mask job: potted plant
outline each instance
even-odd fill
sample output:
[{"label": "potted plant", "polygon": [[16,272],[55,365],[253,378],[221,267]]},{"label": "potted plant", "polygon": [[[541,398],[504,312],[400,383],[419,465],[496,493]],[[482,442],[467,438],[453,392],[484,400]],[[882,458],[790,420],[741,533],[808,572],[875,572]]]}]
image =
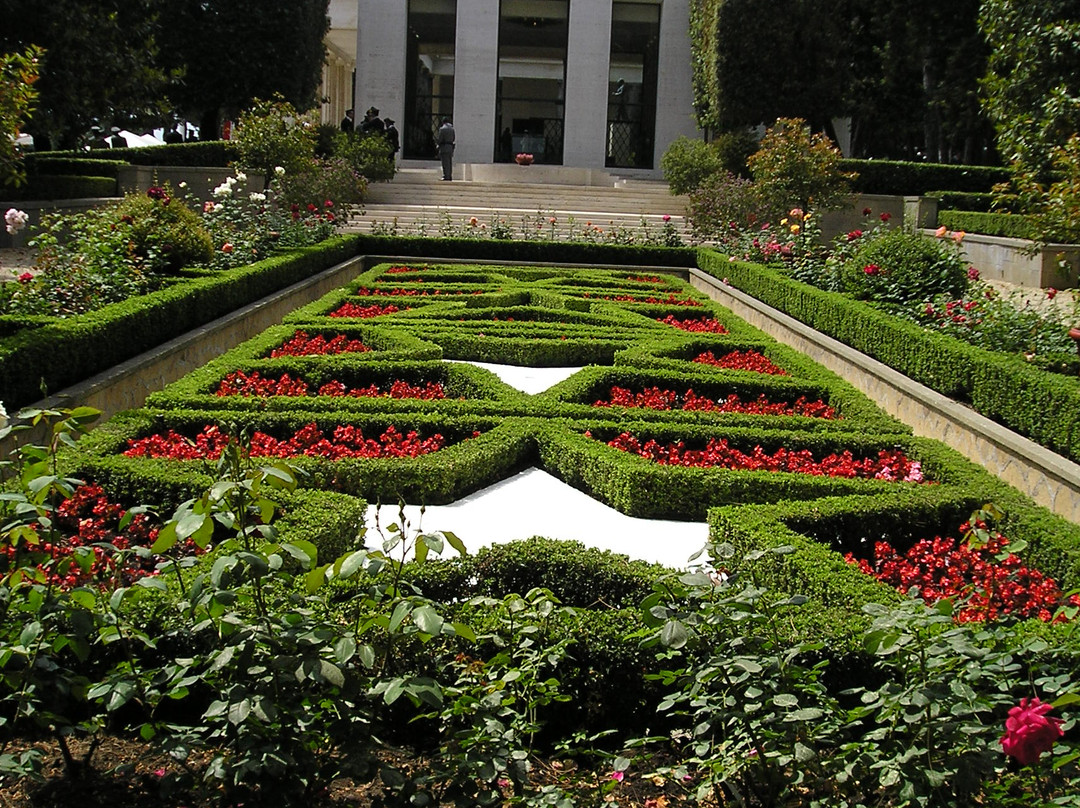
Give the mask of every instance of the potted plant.
[{"label": "potted plant", "polygon": [[534,161],[534,156],[530,153],[520,153],[515,156],[515,161],[520,165],[524,166],[531,165]]}]

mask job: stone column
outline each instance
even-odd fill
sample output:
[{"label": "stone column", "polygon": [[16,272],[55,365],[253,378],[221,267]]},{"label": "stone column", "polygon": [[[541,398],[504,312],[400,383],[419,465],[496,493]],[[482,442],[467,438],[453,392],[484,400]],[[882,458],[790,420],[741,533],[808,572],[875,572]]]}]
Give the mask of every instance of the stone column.
[{"label": "stone column", "polygon": [[603,168],[605,164],[605,152],[612,4],[611,0],[572,0],[570,4],[569,31],[567,52],[563,164],[569,166]]},{"label": "stone column", "polygon": [[470,163],[492,163],[494,156],[496,87],[498,67],[499,3],[491,0],[457,0],[457,25],[455,47],[454,105],[453,121],[456,137],[455,164]]},{"label": "stone column", "polygon": [[690,41],[689,34],[689,0],[663,0],[661,11],[658,76],[654,166],[656,172],[660,171],[660,160],[668,145],[681,135],[693,138],[702,136],[694,120]]},{"label": "stone column", "polygon": [[380,118],[390,117],[397,121],[404,121],[404,99],[407,22],[407,3],[393,0],[358,0],[357,29],[356,91],[352,106],[355,111],[355,122],[358,127],[367,109],[373,106],[380,110]]}]

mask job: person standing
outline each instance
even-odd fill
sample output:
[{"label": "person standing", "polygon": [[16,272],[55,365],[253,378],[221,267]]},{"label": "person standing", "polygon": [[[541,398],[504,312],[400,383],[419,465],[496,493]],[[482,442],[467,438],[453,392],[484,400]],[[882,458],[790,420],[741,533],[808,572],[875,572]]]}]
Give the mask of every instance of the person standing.
[{"label": "person standing", "polygon": [[354,109],[347,109],[345,115],[340,124],[340,130],[343,132],[354,132]]},{"label": "person standing", "polygon": [[443,174],[442,181],[452,181],[453,159],[455,144],[455,132],[449,118],[443,118],[442,123],[438,131],[436,141],[439,156],[441,161]]},{"label": "person standing", "polygon": [[394,121],[389,118],[384,119],[385,126],[384,135],[391,150],[391,160],[396,159],[396,155],[400,148],[400,137]]}]

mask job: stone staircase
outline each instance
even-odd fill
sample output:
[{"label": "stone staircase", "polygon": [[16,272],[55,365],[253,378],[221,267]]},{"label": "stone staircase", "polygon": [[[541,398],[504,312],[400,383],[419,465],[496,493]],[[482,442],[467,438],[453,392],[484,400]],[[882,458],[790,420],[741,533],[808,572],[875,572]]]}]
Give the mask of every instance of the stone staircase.
[{"label": "stone staircase", "polygon": [[[513,168],[532,181],[526,182],[507,175],[441,182],[439,169],[411,168],[401,169],[391,182],[371,183],[362,214],[353,216],[347,229],[356,232],[391,232],[403,235],[464,235],[474,231],[486,234],[500,228],[512,238],[536,237],[565,239],[571,236],[599,242],[625,240],[626,236],[658,238],[665,225],[665,215],[688,244],[686,217],[687,198],[672,196],[665,182],[607,177],[609,184],[572,185],[560,180],[573,180],[577,175]],[[455,176],[471,176],[468,166],[456,167]]]}]

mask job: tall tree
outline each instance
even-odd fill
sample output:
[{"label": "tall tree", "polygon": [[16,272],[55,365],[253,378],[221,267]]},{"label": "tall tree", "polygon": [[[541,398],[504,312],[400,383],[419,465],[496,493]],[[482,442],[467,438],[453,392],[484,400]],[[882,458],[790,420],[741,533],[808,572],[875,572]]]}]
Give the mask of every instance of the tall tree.
[{"label": "tall tree", "polygon": [[167,77],[156,64],[155,7],[160,0],[50,0],[46,3],[21,0],[0,0],[0,52],[21,51],[34,44],[45,50],[40,62],[37,109],[25,129],[34,136],[39,149],[48,144],[57,147],[75,147],[94,123],[124,125],[155,116],[160,110],[161,92]]},{"label": "tall tree", "polygon": [[1080,2],[1076,0],[1041,0],[1037,2],[1020,2],[1016,0],[984,0],[979,17],[979,25],[991,50],[987,72],[982,84],[984,108],[995,126],[999,151],[1004,160],[1014,165],[1020,173],[1041,174],[1050,170],[1052,149],[1064,145],[1072,135],[1080,131]]},{"label": "tall tree", "polygon": [[218,137],[221,115],[234,116],[257,99],[269,99],[278,95],[302,111],[314,105],[325,58],[324,37],[329,27],[328,0],[166,0],[161,9],[162,61],[169,68],[183,71],[183,77],[169,94],[178,110],[199,121],[203,139]]}]

